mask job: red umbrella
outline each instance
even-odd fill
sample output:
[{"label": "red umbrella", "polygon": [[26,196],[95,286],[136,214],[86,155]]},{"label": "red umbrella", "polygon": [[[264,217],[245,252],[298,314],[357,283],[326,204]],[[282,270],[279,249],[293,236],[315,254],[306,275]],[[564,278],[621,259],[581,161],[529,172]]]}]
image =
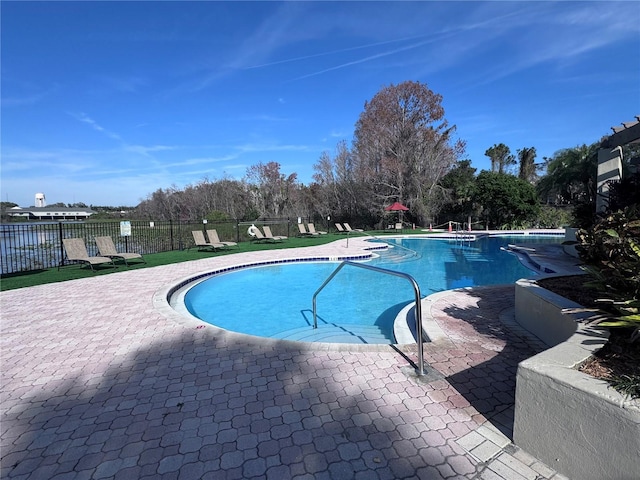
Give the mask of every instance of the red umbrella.
[{"label": "red umbrella", "polygon": [[410,209],[409,208],[398,202],[396,202],[391,205],[385,208],[386,211],[407,211]]}]

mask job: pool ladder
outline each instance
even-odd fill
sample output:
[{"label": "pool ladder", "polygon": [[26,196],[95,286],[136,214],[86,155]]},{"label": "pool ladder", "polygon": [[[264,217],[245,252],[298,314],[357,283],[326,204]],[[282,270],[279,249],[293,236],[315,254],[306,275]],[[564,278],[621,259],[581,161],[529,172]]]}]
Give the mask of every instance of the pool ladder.
[{"label": "pool ladder", "polygon": [[456,221],[455,240],[456,245],[465,246],[465,241],[467,246],[471,246],[471,241],[475,241],[475,236],[472,234],[467,232],[466,229],[467,224],[466,222],[462,224]]},{"label": "pool ladder", "polygon": [[348,261],[343,261],[324,282],[313,295],[313,328],[317,330],[317,296],[332,279],[346,266],[351,266],[406,279],[412,284],[415,296],[415,310],[416,338],[418,354],[418,361],[417,372],[418,376],[425,376],[424,370],[423,337],[421,305],[421,297],[419,285],[411,275],[405,273],[365,264]]}]

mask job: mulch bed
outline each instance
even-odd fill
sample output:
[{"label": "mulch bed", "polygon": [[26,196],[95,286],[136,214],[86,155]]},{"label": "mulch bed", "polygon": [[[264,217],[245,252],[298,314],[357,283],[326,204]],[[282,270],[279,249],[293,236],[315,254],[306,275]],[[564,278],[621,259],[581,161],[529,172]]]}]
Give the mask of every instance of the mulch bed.
[{"label": "mulch bed", "polygon": [[[603,348],[596,352],[592,358],[580,367],[580,371],[600,379],[609,381],[613,379],[626,377],[635,378],[640,382],[640,341],[629,343],[630,329],[614,328],[610,330],[610,338]],[[535,282],[542,287],[588,308],[600,308],[599,304],[595,302],[599,295],[595,289],[584,286],[584,283],[591,278],[586,275],[557,277],[539,280]]]}]

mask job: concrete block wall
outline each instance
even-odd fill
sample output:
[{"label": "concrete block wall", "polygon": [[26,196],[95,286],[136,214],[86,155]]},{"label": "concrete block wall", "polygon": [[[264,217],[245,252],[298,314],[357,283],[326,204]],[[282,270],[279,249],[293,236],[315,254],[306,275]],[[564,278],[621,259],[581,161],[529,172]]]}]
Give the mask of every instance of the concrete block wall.
[{"label": "concrete block wall", "polygon": [[516,286],[516,321],[547,343],[551,348],[520,363],[517,371],[514,431],[514,444],[571,479],[598,480],[606,478],[622,480],[640,478],[640,401],[625,398],[602,381],[578,371],[579,366],[606,343],[608,336],[606,330],[591,328],[582,323],[570,311],[575,304],[544,289],[527,280],[520,280]]}]

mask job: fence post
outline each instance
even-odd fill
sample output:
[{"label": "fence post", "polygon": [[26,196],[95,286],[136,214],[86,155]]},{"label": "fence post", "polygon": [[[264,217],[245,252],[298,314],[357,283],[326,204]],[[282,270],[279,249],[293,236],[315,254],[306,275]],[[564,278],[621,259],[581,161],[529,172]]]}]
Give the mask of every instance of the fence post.
[{"label": "fence post", "polygon": [[58,266],[58,270],[60,266],[64,266],[64,258],[65,256],[63,242],[62,243],[63,237],[62,222],[58,222],[58,227],[60,242],[60,256],[61,260]]},{"label": "fence post", "polygon": [[174,248],[174,241],[173,226],[172,219],[169,220],[170,234],[170,239],[171,249],[173,252]]},{"label": "fence post", "polygon": [[239,223],[239,219],[235,219],[236,238],[236,242],[239,243],[240,243],[240,238]]}]

